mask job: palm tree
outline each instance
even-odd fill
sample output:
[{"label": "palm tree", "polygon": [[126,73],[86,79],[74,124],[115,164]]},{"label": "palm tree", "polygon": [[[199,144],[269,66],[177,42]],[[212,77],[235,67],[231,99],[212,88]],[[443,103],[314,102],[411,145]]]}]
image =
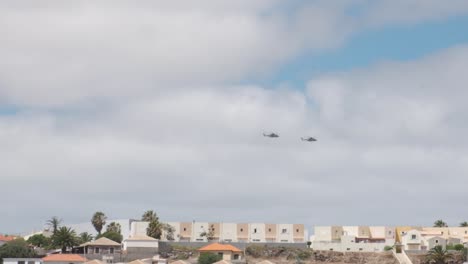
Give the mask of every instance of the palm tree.
[{"label": "palm tree", "polygon": [[115,222],[111,222],[108,226],[107,225],[106,232],[112,232],[119,233],[120,235],[121,231],[121,226],[120,224]]},{"label": "palm tree", "polygon": [[156,239],[161,239],[162,231],[162,224],[158,221],[151,221],[148,226],[147,231],[147,235]]},{"label": "palm tree", "polygon": [[87,242],[91,242],[93,240],[93,236],[90,234],[86,232],[82,232],[84,233],[80,233],[79,236],[80,244],[86,243]]},{"label": "palm tree", "polygon": [[62,221],[62,220],[55,216],[54,216],[46,222],[46,225],[50,227],[52,230],[53,235],[58,229],[59,228]]},{"label": "palm tree", "polygon": [[103,212],[97,211],[99,212],[94,213],[91,220],[92,224],[100,236],[103,227],[105,226],[107,218]]},{"label": "palm tree", "polygon": [[438,220],[434,222],[434,227],[448,227],[448,225],[442,220]]},{"label": "palm tree", "polygon": [[430,250],[426,256],[426,260],[430,263],[439,264],[445,264],[454,257],[454,256],[441,246],[436,246]]},{"label": "palm tree", "polygon": [[152,210],[149,210],[145,212],[142,216],[142,221],[152,222],[153,221],[159,221],[159,219],[156,213]]},{"label": "palm tree", "polygon": [[53,234],[52,239],[53,246],[57,248],[61,248],[62,252],[62,253],[66,253],[67,248],[73,247],[78,245],[78,239],[74,230],[68,227],[62,226],[64,227],[61,227]]},{"label": "palm tree", "polygon": [[468,222],[467,221],[463,221],[465,222],[460,223],[460,227],[468,227]]}]

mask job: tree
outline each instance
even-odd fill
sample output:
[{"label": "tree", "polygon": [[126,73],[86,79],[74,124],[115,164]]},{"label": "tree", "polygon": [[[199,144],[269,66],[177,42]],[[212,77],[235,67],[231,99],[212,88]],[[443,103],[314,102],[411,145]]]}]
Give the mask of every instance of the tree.
[{"label": "tree", "polygon": [[74,230],[68,227],[62,226],[57,230],[55,234],[52,235],[52,245],[57,248],[59,248],[63,251],[61,252],[66,254],[67,248],[72,248],[78,245],[79,240]]},{"label": "tree", "polygon": [[434,227],[448,227],[448,225],[442,220],[438,220],[434,222]]},{"label": "tree", "polygon": [[34,250],[29,247],[27,242],[20,238],[8,242],[1,246],[0,247],[0,261],[4,258],[27,258],[36,257],[36,254]]},{"label": "tree", "polygon": [[312,243],[311,241],[307,241],[307,243],[306,243],[309,249],[311,247]]},{"label": "tree", "polygon": [[221,260],[222,258],[222,256],[217,254],[211,253],[201,253],[198,259],[198,264],[211,264]]},{"label": "tree", "polygon": [[454,257],[454,256],[441,246],[436,246],[430,250],[426,256],[426,260],[430,263],[439,264],[445,264]]},{"label": "tree", "polygon": [[111,232],[109,231],[115,232],[120,234],[121,232],[121,226],[120,224],[115,222],[112,222],[107,226],[106,231],[107,232]]},{"label": "tree", "polygon": [[460,227],[468,227],[468,222],[467,221],[463,221],[465,222],[460,223]]},{"label": "tree", "polygon": [[97,238],[99,238],[104,237],[114,241],[118,243],[121,243],[123,239],[123,237],[120,233],[110,230],[112,231],[107,231],[102,234],[97,236]]},{"label": "tree", "polygon": [[51,243],[51,239],[47,237],[46,237],[42,234],[36,234],[30,237],[29,237],[27,241],[30,245],[41,248],[47,248]]},{"label": "tree", "polygon": [[206,237],[208,241],[212,241],[213,240],[215,235],[214,232],[214,225],[211,225],[208,230],[208,231],[209,232],[205,231],[200,234],[200,237]]},{"label": "tree", "polygon": [[79,244],[83,244],[89,242],[91,242],[93,240],[93,236],[90,234],[86,232],[82,232],[81,234],[80,232],[78,239],[79,237]]},{"label": "tree", "polygon": [[99,212],[94,213],[94,214],[92,217],[91,222],[94,227],[100,236],[103,227],[105,226],[107,218],[103,212],[97,211]]},{"label": "tree", "polygon": [[158,221],[154,220],[149,223],[147,230],[147,235],[156,239],[161,239],[162,231],[162,224]]},{"label": "tree", "polygon": [[148,210],[142,215],[142,219],[140,220],[150,222],[155,221],[159,221],[159,218],[156,213],[152,210]]},{"label": "tree", "polygon": [[62,221],[62,220],[55,216],[54,216],[46,222],[46,225],[50,228],[52,229],[52,233],[55,233],[58,229],[59,228]]},{"label": "tree", "polygon": [[175,239],[174,236],[175,228],[169,224],[168,225],[167,223],[162,225],[162,228],[165,233],[165,236],[167,240],[171,241]]}]

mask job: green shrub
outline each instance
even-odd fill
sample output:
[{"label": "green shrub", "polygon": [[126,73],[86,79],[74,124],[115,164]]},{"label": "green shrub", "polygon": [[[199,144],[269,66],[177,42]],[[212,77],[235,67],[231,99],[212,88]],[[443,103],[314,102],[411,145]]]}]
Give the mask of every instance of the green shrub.
[{"label": "green shrub", "polygon": [[393,246],[388,246],[388,245],[384,247],[384,251],[389,251],[393,250]]},{"label": "green shrub", "polygon": [[211,253],[201,253],[198,259],[198,264],[211,264],[221,260],[222,258],[222,256],[217,254]]}]

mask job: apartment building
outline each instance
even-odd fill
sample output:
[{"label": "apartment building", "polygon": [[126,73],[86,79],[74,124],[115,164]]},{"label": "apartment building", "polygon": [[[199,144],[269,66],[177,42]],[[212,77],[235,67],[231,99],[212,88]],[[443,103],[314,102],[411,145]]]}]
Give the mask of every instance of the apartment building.
[{"label": "apartment building", "polygon": [[392,246],[395,242],[395,229],[391,227],[379,226],[316,226],[314,229],[314,235],[310,239],[312,246],[315,250],[329,250],[343,252],[378,252],[384,250],[385,246],[389,245]]},{"label": "apartment building", "polygon": [[[168,224],[175,230],[173,234],[174,241],[207,242],[209,237],[211,241],[228,242],[271,243],[305,243],[308,236],[307,231],[303,224],[278,224],[256,223],[227,223],[205,222],[169,222]],[[135,232],[140,233],[146,229],[147,223],[141,222],[134,224],[132,222],[132,229],[135,225]],[[167,240],[167,235],[165,231],[163,234],[163,240]]]}]

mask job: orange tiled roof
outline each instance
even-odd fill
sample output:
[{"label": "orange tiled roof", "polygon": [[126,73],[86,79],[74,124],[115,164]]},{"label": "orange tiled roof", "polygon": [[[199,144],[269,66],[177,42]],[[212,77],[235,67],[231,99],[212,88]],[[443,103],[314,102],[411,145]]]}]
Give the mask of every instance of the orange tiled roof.
[{"label": "orange tiled roof", "polygon": [[241,250],[229,244],[226,244],[215,243],[208,245],[197,250],[202,252],[213,251],[225,251],[238,252],[242,252]]},{"label": "orange tiled roof", "polygon": [[41,259],[45,262],[86,262],[87,260],[79,255],[75,254],[51,254]]},{"label": "orange tiled roof", "polygon": [[8,236],[0,235],[0,241],[2,241],[6,242],[14,240],[16,237],[12,236]]}]

